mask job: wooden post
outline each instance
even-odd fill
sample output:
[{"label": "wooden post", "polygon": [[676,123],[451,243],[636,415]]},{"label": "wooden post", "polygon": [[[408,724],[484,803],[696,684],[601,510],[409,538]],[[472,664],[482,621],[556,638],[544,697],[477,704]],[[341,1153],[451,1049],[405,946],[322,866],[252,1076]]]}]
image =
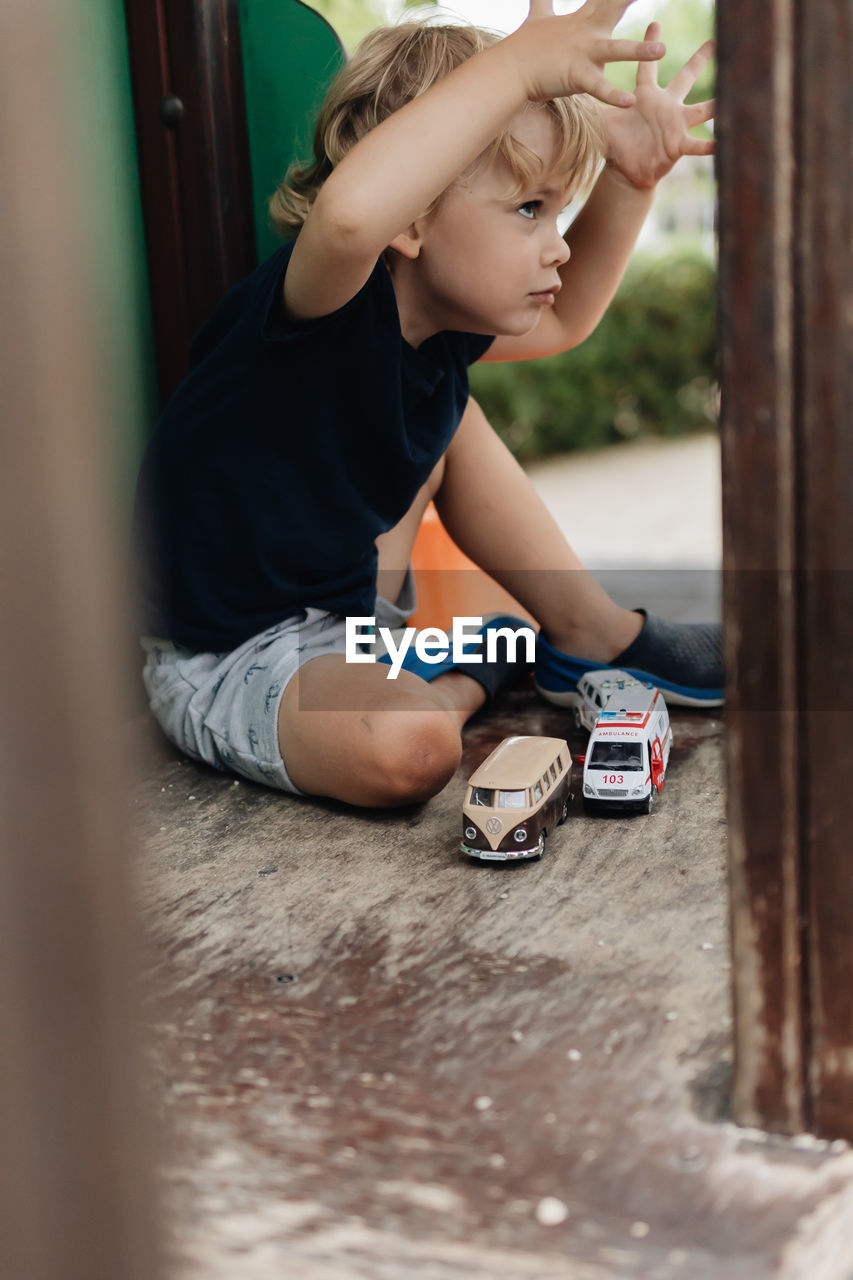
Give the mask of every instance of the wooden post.
[{"label": "wooden post", "polygon": [[808,1126],[828,1136],[853,1137],[853,864],[845,838],[846,783],[853,757],[843,711],[851,702],[849,657],[853,636],[849,574],[851,555],[850,333],[853,314],[850,249],[851,15],[846,0],[719,0],[720,285],[725,601],[729,682],[728,765],[736,1058],[734,1106],[737,1120],[791,1133]]},{"label": "wooden post", "polygon": [[136,1029],[137,996],[124,815],[126,788],[117,748],[128,641],[121,630],[117,529],[110,499],[115,487],[115,429],[107,411],[92,280],[97,266],[84,237],[85,201],[75,163],[74,109],[63,89],[62,16],[48,0],[6,0],[0,8],[0,279],[0,384],[3,388],[2,455],[0,470],[0,577],[3,583],[3,625],[0,629],[0,1106],[0,1274],[12,1280],[155,1280],[160,1273],[153,1237],[149,1123],[141,1116]]},{"label": "wooden post", "polygon": [[797,374],[795,413],[797,428],[799,639],[801,833],[808,934],[804,959],[807,978],[807,1092],[810,1126],[823,1135],[853,1139],[853,856],[848,779],[853,778],[853,434],[853,20],[850,0],[800,0],[796,17],[795,143],[796,147],[795,234],[796,303],[794,325]]},{"label": "wooden post", "polygon": [[256,266],[251,176],[248,150],[237,0],[187,0],[173,5],[164,0],[125,0],[134,105],[161,400],[165,403],[186,371],[190,340],[225,292]]}]

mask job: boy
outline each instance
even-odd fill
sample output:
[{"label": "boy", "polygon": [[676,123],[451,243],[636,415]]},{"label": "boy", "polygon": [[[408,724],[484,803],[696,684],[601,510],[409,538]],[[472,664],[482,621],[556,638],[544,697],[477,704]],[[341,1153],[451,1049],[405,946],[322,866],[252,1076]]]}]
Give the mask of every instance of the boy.
[{"label": "boy", "polygon": [[[331,796],[356,805],[385,806],[423,800],[443,788],[458,766],[463,723],[522,670],[508,662],[409,664],[391,681],[387,665],[346,662],[346,616],[375,616],[378,625],[398,625],[413,608],[407,565],[420,517],[431,498],[456,544],[511,592],[540,623],[536,683],[557,702],[584,669],[610,663],[642,671],[681,701],[717,706],[722,695],[718,628],[678,627],[617,606],[583,569],[523,474],[468,395],[467,365],[476,359],[524,359],[566,350],[592,332],[618,284],[658,180],[681,154],[709,154],[712,148],[686,131],[711,116],[712,104],[684,107],[683,99],[712,50],[704,45],[666,89],[659,89],[652,64],[664,53],[653,23],[644,42],[613,41],[609,35],[627,4],[590,0],[575,14],[556,18],[548,0],[534,0],[520,30],[501,41],[473,29],[404,25],[369,36],[330,90],[318,125],[315,163],[279,190],[270,207],[283,232],[297,237],[227,295],[192,344],[191,371],[167,407],[144,461],[136,516],[151,544],[145,572],[147,687],[153,711],[169,737],[192,756],[293,793]],[[571,191],[588,181],[601,154],[608,160],[583,210],[564,239],[555,222]],[[636,96],[610,86],[601,68],[612,60],[639,60]],[[587,93],[608,105],[602,118]]]}]

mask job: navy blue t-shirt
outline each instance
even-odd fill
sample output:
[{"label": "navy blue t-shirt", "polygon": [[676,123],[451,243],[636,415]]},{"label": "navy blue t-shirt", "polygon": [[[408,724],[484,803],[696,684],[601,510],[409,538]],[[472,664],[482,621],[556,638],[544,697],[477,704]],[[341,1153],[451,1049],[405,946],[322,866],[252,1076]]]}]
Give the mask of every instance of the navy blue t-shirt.
[{"label": "navy blue t-shirt", "polygon": [[432,336],[416,350],[403,339],[390,274],[381,260],[360,292],[338,311],[314,321],[288,323],[281,304],[282,283],[293,245],[284,246],[225,296],[192,342],[189,372],[162,413],[145,454],[137,491],[135,529],[142,551],[143,630],[197,651],[228,651],[254,634],[311,605],[340,614],[372,614],[375,595],[376,537],[400,521],[452,438],[468,400],[468,366],[488,349],[492,337],[445,331]]}]

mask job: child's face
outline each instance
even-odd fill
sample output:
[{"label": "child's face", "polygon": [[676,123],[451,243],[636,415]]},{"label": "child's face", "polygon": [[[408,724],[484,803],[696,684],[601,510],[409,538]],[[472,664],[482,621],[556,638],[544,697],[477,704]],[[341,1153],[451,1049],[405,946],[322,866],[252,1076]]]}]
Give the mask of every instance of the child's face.
[{"label": "child's face", "polygon": [[542,158],[542,172],[517,196],[511,195],[514,184],[509,168],[501,158],[445,192],[435,210],[423,221],[423,239],[418,265],[421,305],[436,328],[508,335],[524,335],[536,327],[544,310],[552,306],[561,283],[557,269],[569,259],[569,249],[557,228],[557,217],[567,202],[566,182],[547,173],[554,143],[554,124],[545,110],[521,112],[513,123],[512,134]]}]

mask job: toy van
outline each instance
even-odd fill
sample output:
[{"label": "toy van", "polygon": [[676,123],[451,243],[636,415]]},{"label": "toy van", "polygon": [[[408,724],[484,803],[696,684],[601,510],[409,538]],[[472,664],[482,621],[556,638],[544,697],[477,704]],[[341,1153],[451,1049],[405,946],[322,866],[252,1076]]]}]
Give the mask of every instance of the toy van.
[{"label": "toy van", "polygon": [[503,740],[470,777],[463,806],[463,838],[460,851],[476,859],[501,862],[541,858],[547,836],[566,819],[571,798],[571,757],[566,740],[539,736],[513,736]]},{"label": "toy van", "polygon": [[617,695],[612,695],[592,729],[584,760],[583,789],[584,806],[588,809],[615,804],[650,812],[655,798],[662,789],[672,741],[669,715],[661,692],[652,686],[637,682],[635,687],[627,687]]},{"label": "toy van", "polygon": [[626,672],[612,668],[588,671],[578,680],[574,701],[574,718],[576,727],[591,731],[601,712],[614,694],[623,693],[630,688],[636,687],[645,688],[645,684]]}]

